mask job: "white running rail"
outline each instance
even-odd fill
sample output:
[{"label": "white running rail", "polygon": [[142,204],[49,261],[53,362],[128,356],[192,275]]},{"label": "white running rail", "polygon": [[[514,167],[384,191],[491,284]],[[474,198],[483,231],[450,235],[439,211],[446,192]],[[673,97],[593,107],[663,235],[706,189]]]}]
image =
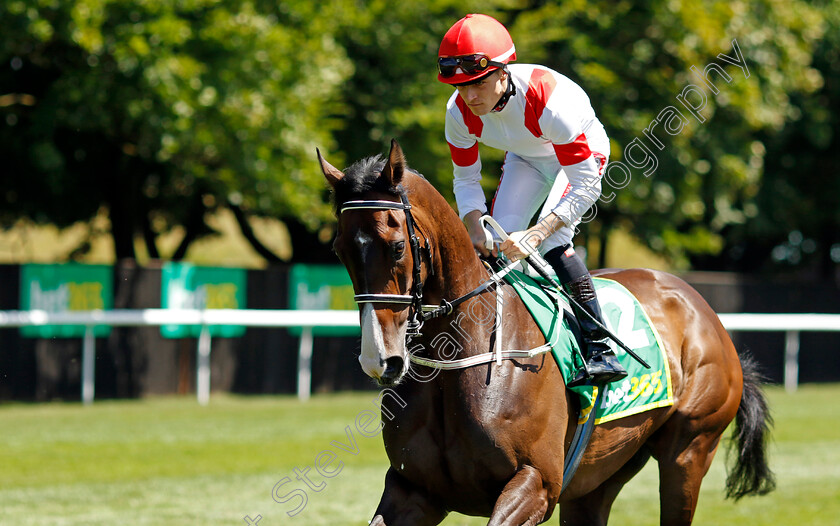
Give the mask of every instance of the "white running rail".
[{"label": "white running rail", "polygon": [[[202,405],[208,404],[210,393],[210,359],[211,341],[209,325],[237,325],[251,327],[302,327],[299,349],[297,394],[302,401],[310,397],[311,380],[312,327],[358,327],[360,314],[355,310],[290,310],[236,309],[185,310],[163,309],[54,312],[40,311],[0,311],[0,328],[8,328],[43,325],[83,325],[87,328],[83,339],[82,362],[82,402],[92,404],[94,397],[95,326],[134,327],[172,325],[200,325],[202,329],[198,341],[197,380],[197,400]],[[795,391],[798,384],[799,335],[801,331],[817,331],[840,332],[840,314],[768,314],[729,313],[718,315],[728,331],[780,331],[786,333],[784,383],[787,391]]]},{"label": "white running rail", "polygon": [[156,309],[127,310],[54,312],[34,310],[30,311],[0,311],[0,328],[46,325],[86,325],[82,351],[82,401],[86,404],[92,403],[94,398],[95,326],[135,327],[171,325],[201,325],[201,331],[198,339],[196,385],[198,402],[202,405],[208,404],[210,393],[210,360],[211,340],[209,325],[236,325],[252,327],[272,327],[279,328],[298,327],[302,328],[299,346],[297,389],[298,396],[302,401],[310,397],[311,377],[311,363],[313,343],[312,327],[359,327],[359,313],[355,310],[298,310],[220,309],[196,310]]}]

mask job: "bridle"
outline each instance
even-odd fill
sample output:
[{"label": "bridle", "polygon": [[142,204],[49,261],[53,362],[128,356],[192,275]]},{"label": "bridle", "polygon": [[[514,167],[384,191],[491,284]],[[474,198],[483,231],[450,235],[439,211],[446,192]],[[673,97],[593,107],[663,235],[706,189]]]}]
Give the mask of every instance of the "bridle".
[{"label": "bridle", "polygon": [[[397,202],[382,200],[362,200],[348,201],[341,206],[340,214],[350,210],[370,209],[377,210],[387,210],[392,209],[403,210],[405,214],[410,247],[413,259],[413,283],[409,294],[383,294],[367,293],[354,295],[354,300],[358,303],[385,303],[406,304],[410,306],[407,336],[419,336],[424,321],[429,318],[423,316],[424,305],[422,304],[423,286],[421,270],[420,251],[421,247],[416,233],[415,222],[411,211],[411,207],[404,189],[399,187],[401,202]],[[426,249],[430,251],[430,244],[426,238]],[[433,309],[437,306],[424,306]],[[434,268],[430,264],[430,269]]]},{"label": "bridle", "polygon": [[421,247],[417,234],[417,227],[405,189],[401,187],[397,187],[400,197],[400,202],[381,200],[361,200],[347,201],[340,207],[339,214],[352,210],[370,209],[375,210],[402,210],[405,215],[410,247],[413,259],[413,282],[409,294],[388,294],[364,293],[355,295],[354,300],[358,303],[385,303],[410,305],[406,337],[420,337],[422,327],[425,321],[451,314],[457,305],[497,285],[499,280],[488,280],[472,291],[452,301],[442,300],[441,305],[428,305],[422,303],[423,291],[421,249],[427,251],[429,262],[429,275],[434,275],[434,268],[431,262],[431,247],[429,239],[425,237],[425,247]]},{"label": "bridle", "polygon": [[[441,305],[428,305],[422,303],[423,291],[421,253],[421,248],[427,252],[429,263],[429,275],[434,275],[430,240],[425,237],[425,247],[421,246],[416,233],[418,230],[405,189],[397,186],[400,202],[381,200],[361,200],[347,201],[339,207],[339,215],[345,212],[355,210],[402,210],[405,214],[410,246],[413,258],[413,282],[409,294],[396,294],[364,293],[355,295],[354,299],[358,304],[371,303],[384,303],[409,305],[409,315],[406,336],[408,340],[421,335],[421,330],[425,321],[449,315],[460,304],[482,293],[496,289],[496,328],[500,327],[502,306],[500,284],[516,263],[512,263],[491,273],[488,279],[471,291],[451,301],[442,298]],[[552,345],[548,342],[536,348],[527,350],[503,350],[501,343],[502,339],[501,334],[497,334],[495,351],[487,352],[477,355],[455,360],[440,360],[419,357],[410,352],[410,360],[415,363],[437,369],[449,370],[466,368],[494,361],[501,366],[502,359],[516,359],[531,358],[550,351]]]}]

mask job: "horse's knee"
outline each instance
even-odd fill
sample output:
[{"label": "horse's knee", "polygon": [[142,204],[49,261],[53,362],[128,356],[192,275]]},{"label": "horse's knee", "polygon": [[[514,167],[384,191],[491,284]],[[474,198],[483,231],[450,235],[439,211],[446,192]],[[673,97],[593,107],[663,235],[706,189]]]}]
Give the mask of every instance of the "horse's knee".
[{"label": "horse's knee", "polygon": [[538,470],[530,466],[523,466],[506,485],[497,501],[487,526],[526,525],[535,525],[550,517],[549,509],[548,492],[545,487],[542,476]]}]

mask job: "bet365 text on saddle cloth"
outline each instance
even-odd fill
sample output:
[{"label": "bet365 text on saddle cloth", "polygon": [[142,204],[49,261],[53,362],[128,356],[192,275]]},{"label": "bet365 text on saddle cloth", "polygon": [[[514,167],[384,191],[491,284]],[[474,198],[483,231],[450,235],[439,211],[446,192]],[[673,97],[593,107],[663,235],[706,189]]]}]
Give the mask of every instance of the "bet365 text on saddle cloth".
[{"label": "bet365 text on saddle cloth", "polygon": [[[629,375],[624,379],[607,385],[599,407],[595,408],[596,425],[656,408],[673,405],[673,394],[668,362],[658,333],[638,300],[622,285],[611,279],[592,277],[606,325],[617,337],[652,366],[648,370],[610,340],[611,347]],[[543,281],[513,270],[504,277],[514,288],[524,302],[552,348],[552,353],[567,384],[582,365],[579,355],[579,344],[566,319],[556,315],[560,304],[559,294],[538,284]],[[597,394],[593,386],[580,386],[570,389],[581,397],[581,422],[586,421],[590,414]]]}]

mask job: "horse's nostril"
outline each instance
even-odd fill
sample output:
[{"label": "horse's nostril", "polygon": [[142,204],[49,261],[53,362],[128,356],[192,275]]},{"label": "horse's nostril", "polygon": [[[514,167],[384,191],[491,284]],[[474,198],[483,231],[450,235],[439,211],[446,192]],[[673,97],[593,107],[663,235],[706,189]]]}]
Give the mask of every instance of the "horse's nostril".
[{"label": "horse's nostril", "polygon": [[398,377],[401,373],[403,368],[404,362],[402,357],[396,356],[386,358],[385,363],[385,370],[382,377],[390,379]]}]

